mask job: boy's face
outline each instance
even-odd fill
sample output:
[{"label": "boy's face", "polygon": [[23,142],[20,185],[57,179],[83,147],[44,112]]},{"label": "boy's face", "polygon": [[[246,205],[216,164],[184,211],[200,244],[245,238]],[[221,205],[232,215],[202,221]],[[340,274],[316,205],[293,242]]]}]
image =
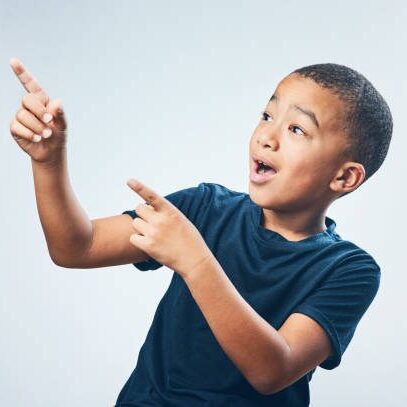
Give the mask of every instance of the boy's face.
[{"label": "boy's face", "polygon": [[[285,210],[301,210],[309,208],[322,208],[328,205],[337,193],[330,188],[330,184],[345,161],[341,154],[346,146],[346,138],[342,129],[345,112],[343,102],[328,89],[323,88],[310,79],[291,74],[282,80],[277,87],[272,99],[266,106],[258,124],[250,140],[250,177],[255,176],[254,155],[268,163],[278,171],[261,184],[250,181],[249,190],[251,199],[259,205],[266,208]],[[314,114],[315,120],[300,110],[305,110]],[[302,109],[295,109],[294,105]]]}]

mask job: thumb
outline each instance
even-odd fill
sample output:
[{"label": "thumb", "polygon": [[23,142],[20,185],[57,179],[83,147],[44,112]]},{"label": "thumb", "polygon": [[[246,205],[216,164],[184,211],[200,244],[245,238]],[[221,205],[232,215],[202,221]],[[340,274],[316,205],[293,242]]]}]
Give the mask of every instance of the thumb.
[{"label": "thumb", "polygon": [[66,129],[66,121],[63,108],[62,103],[60,99],[52,99],[49,103],[47,107],[47,111],[53,116],[54,123],[62,130]]}]

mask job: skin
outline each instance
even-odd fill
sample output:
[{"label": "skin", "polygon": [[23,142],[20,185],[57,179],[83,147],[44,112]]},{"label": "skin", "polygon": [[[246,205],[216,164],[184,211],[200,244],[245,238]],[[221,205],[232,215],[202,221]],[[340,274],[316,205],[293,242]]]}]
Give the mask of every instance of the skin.
[{"label": "skin", "polygon": [[[279,233],[288,240],[297,241],[324,230],[326,212],[331,203],[343,193],[355,190],[365,179],[365,171],[362,164],[346,160],[342,155],[347,143],[346,136],[342,130],[344,106],[342,101],[328,89],[323,88],[308,78],[303,78],[297,74],[291,74],[281,81],[274,92],[278,97],[278,101],[274,100],[268,102],[264,110],[270,115],[262,118],[254,131],[249,143],[250,161],[253,153],[257,153],[274,163],[279,171],[273,179],[261,186],[249,181],[249,193],[252,200],[263,208],[264,222],[262,226]],[[319,123],[319,129],[309,117],[289,107],[292,103],[314,112]]]}]

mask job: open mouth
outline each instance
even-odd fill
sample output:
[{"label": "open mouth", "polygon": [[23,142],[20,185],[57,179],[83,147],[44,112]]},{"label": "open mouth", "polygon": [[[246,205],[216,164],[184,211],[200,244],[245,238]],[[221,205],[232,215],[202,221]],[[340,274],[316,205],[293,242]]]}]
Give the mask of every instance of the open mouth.
[{"label": "open mouth", "polygon": [[274,177],[277,172],[277,170],[261,161],[253,158],[252,161],[252,166],[250,174],[250,179],[253,183],[258,184],[262,184],[274,178]]},{"label": "open mouth", "polygon": [[255,164],[255,172],[258,174],[264,174],[268,172],[275,174],[277,171],[273,168],[270,166],[259,160],[254,160]]}]

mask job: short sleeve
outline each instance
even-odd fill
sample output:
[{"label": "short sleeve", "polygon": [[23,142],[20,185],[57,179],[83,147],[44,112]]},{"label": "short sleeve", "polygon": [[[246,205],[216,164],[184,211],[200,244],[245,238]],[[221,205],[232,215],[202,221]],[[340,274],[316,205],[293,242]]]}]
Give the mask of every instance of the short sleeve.
[{"label": "short sleeve", "polygon": [[359,322],[373,300],[378,290],[380,282],[381,269],[370,255],[365,252],[351,256],[344,262],[337,266],[330,277],[297,307],[292,311],[302,313],[314,319],[324,329],[331,341],[333,350],[332,354],[319,365],[325,369],[333,369],[339,365],[343,355],[353,336]]},{"label": "short sleeve", "polygon": [[[205,207],[205,200],[207,196],[206,192],[208,189],[207,183],[203,182],[196,186],[183,189],[174,192],[164,196],[167,199],[183,213],[190,221],[196,225],[199,221],[200,208]],[[147,260],[132,264],[141,271],[154,270],[159,268],[163,265],[151,257]],[[128,214],[134,219],[138,216],[135,210],[127,210],[121,213],[124,214]]]}]

